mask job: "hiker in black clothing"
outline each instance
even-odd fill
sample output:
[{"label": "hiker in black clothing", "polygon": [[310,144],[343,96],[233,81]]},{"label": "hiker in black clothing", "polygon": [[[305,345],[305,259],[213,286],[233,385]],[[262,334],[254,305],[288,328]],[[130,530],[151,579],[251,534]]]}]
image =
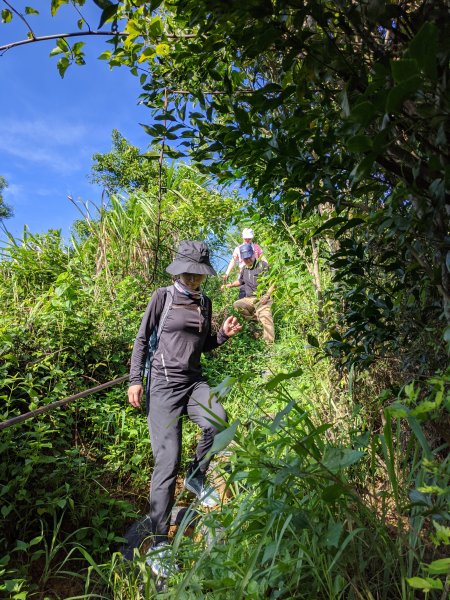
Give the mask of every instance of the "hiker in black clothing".
[{"label": "hiker in black clothing", "polygon": [[[150,517],[155,546],[165,545],[149,564],[155,574],[164,577],[168,575],[162,559],[167,550],[167,538],[174,499],[175,484],[181,457],[182,418],[185,414],[201,428],[202,434],[193,460],[188,470],[184,484],[187,489],[197,495],[201,503],[207,506],[215,506],[220,500],[217,491],[206,483],[206,473],[211,458],[207,456],[217,432],[223,427],[227,417],[224,409],[214,396],[210,397],[210,389],[202,374],[200,360],[201,353],[218,347],[242,328],[234,316],[227,318],[217,333],[211,333],[211,300],[202,293],[200,286],[208,274],[217,275],[209,260],[209,252],[206,244],[194,241],[182,241],[179,246],[175,259],[165,270],[177,278],[172,288],[160,288],[155,291],[146,309],[132,352],[128,396],[131,405],[139,408],[143,394],[142,374],[151,334],[158,325],[164,310],[165,318],[159,335],[159,342],[151,365],[149,397],[147,401],[147,411],[151,442],[155,464],[151,482],[150,501]],[[166,313],[166,295],[173,292],[172,302]]]}]

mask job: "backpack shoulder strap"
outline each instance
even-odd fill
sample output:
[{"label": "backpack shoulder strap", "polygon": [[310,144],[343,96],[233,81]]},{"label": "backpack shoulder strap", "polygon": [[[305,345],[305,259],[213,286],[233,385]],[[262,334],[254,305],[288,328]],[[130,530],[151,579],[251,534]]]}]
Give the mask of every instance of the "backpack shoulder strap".
[{"label": "backpack shoulder strap", "polygon": [[208,323],[212,322],[211,321],[212,315],[212,303],[209,297],[208,296],[204,296],[206,309]]},{"label": "backpack shoulder strap", "polygon": [[163,310],[160,317],[156,333],[158,342],[166,319],[169,311],[173,303],[174,291],[175,289],[173,285],[166,287],[165,301],[164,305]]}]

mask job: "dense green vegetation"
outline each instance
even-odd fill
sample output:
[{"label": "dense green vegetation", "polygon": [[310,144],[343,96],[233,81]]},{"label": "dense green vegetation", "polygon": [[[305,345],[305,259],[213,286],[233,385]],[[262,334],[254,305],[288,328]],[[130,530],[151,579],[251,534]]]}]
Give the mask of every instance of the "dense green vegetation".
[{"label": "dense green vegetation", "polygon": [[[102,2],[100,27],[113,26],[112,43],[101,57],[112,66],[125,65],[141,80],[142,98],[154,114],[148,129],[156,150],[142,154],[114,131],[112,152],[94,157],[93,179],[102,183],[109,197],[108,206],[79,220],[71,246],[62,245],[58,232],[4,241],[0,273],[0,300],[4,316],[0,330],[2,419],[125,373],[139,319],[152,289],[168,281],[163,270],[178,239],[208,239],[218,262],[227,259],[242,226],[251,224],[270,261],[277,290],[274,304],[277,340],[270,350],[248,329],[205,361],[205,371],[223,398],[232,423],[219,440],[230,456],[216,466],[228,482],[231,498],[221,509],[203,517],[195,541],[178,533],[174,543],[181,568],[160,598],[331,598],[380,599],[447,598],[450,590],[449,431],[450,254],[448,233],[449,169],[448,165],[450,20],[445,0],[402,2],[253,1],[224,3],[207,0]],[[144,417],[126,406],[124,388],[114,389],[2,432],[2,589],[9,598],[151,598],[158,594],[141,557],[128,569],[116,553],[127,525],[145,510],[151,458]],[[83,45],[60,39],[54,52],[62,76],[71,63],[82,64]],[[229,311],[234,296],[219,291],[219,281],[209,280],[206,289],[213,299],[215,324]],[[250,191],[251,198],[225,197],[214,185],[243,182]],[[179,158],[187,152],[191,163],[163,164],[162,155]],[[185,453],[194,442],[195,430],[187,426]],[[4,23],[19,16],[10,7],[1,13]],[[51,0],[53,14],[66,2]],[[80,32],[90,27],[81,17]]]},{"label": "dense green vegetation", "polygon": [[5,189],[8,185],[4,177],[0,176],[0,223],[4,219],[10,218],[13,213],[11,207],[4,202],[3,193]]}]

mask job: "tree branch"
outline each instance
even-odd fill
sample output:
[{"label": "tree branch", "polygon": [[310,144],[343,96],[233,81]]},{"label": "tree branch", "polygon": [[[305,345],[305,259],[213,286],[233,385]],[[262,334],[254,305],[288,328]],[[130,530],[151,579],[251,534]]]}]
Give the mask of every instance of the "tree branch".
[{"label": "tree branch", "polygon": [[3,0],[4,3],[8,6],[10,10],[18,16],[25,24],[29,31],[31,35],[31,39],[35,39],[36,37],[34,33],[32,28],[24,16],[11,5],[7,0]]},{"label": "tree branch", "polygon": [[[13,42],[0,46],[0,53],[3,53],[15,47],[37,42],[48,41],[54,39],[89,36],[110,36],[127,37],[129,33],[117,31],[91,31],[93,30],[66,33],[54,34],[43,36],[35,36],[30,28],[30,32],[33,37]],[[164,36],[168,39],[190,39],[198,36],[195,34],[187,34],[180,36],[173,34],[168,34]]]},{"label": "tree branch", "polygon": [[89,31],[82,32],[77,32],[54,34],[43,36],[29,38],[13,42],[0,46],[0,53],[4,53],[12,48],[32,43],[52,40],[55,39],[75,37],[92,36],[124,36],[129,35],[122,32],[106,31]]}]

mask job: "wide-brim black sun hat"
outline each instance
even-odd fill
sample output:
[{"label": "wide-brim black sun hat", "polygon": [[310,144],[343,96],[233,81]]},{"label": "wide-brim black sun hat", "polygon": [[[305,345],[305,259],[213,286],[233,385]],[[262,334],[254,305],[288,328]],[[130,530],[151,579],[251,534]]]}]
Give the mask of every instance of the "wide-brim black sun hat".
[{"label": "wide-brim black sun hat", "polygon": [[202,275],[217,275],[209,260],[209,251],[208,247],[204,242],[185,240],[180,243],[173,261],[165,270],[172,275],[179,275],[183,273],[188,273]]}]

